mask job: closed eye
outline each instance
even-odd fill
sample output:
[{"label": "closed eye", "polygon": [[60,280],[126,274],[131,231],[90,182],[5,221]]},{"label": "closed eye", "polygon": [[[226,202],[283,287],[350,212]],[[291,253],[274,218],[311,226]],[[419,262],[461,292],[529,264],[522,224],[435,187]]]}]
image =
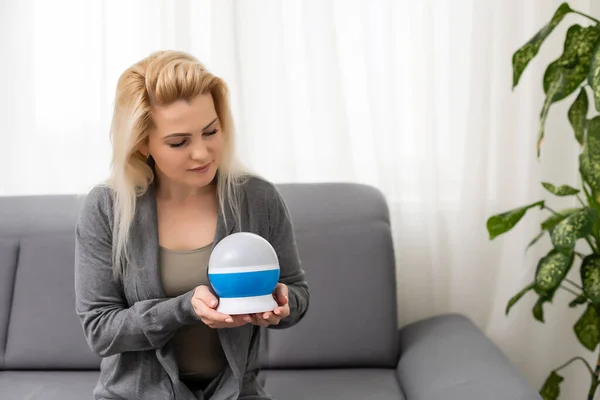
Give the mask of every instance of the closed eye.
[{"label": "closed eye", "polygon": [[173,148],[177,148],[183,146],[187,141],[187,139],[185,139],[178,143],[173,143],[171,144],[170,142],[169,147]]},{"label": "closed eye", "polygon": [[[187,144],[187,143],[189,140],[187,137],[180,142],[176,143],[168,143],[169,147],[173,148],[177,148],[182,147]],[[215,135],[218,131],[218,129],[216,128],[211,131],[205,132],[204,131],[203,136],[210,136]]]}]

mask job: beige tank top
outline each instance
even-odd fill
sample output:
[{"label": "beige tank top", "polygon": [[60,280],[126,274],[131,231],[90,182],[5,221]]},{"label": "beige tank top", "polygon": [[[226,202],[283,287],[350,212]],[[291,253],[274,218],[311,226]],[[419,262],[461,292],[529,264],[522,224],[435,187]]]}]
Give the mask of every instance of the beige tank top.
[{"label": "beige tank top", "polygon": [[[217,330],[210,328],[203,323],[185,326],[178,331],[172,340],[181,378],[193,380],[198,379],[204,380],[216,377],[227,365],[227,360],[222,348],[218,337]],[[159,264],[162,286],[167,297],[174,297],[185,293],[199,285],[208,285],[208,263],[211,251],[212,245],[193,250],[171,250],[160,247],[159,256]]]}]

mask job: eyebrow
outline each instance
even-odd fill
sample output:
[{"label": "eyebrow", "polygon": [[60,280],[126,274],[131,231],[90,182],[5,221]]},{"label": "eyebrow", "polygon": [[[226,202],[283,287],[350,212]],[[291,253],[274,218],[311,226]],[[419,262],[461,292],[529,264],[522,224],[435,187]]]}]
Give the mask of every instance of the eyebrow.
[{"label": "eyebrow", "polygon": [[[187,136],[191,136],[191,133],[173,133],[168,135],[163,138],[164,139],[175,137]],[[203,132],[215,123],[218,119],[218,117],[214,119],[207,125],[202,129]]]}]

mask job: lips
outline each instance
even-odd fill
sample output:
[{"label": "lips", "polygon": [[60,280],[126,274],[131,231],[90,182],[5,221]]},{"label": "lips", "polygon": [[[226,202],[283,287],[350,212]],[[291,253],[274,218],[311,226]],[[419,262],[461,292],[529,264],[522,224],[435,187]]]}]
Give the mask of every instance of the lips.
[{"label": "lips", "polygon": [[191,169],[190,170],[190,171],[199,172],[203,172],[207,171],[210,167],[211,163],[209,163],[203,166],[198,167]]}]

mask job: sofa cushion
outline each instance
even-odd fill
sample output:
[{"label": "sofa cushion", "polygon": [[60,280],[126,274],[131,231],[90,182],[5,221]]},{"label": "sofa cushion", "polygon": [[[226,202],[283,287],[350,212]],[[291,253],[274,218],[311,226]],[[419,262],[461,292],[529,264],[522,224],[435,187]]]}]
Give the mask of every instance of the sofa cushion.
[{"label": "sofa cushion", "polygon": [[6,337],[8,329],[12,299],[14,278],[16,269],[18,254],[18,241],[16,238],[0,236],[0,369],[3,369],[4,363]]},{"label": "sofa cushion", "polygon": [[537,391],[533,389],[518,369],[510,361],[495,343],[488,337],[466,316],[455,314],[446,314],[423,319],[403,327],[399,333],[399,341],[401,356],[397,369],[397,375],[402,384],[405,395],[410,399],[421,400],[437,399],[452,400],[474,399],[497,400],[517,399],[522,400],[543,400]]},{"label": "sofa cushion", "polygon": [[279,371],[266,371],[266,390],[277,399],[294,400],[361,400],[365,399],[374,400],[405,400],[393,370],[375,369],[348,369],[334,370],[301,370]]},{"label": "sofa cushion", "polygon": [[13,399],[17,400],[21,399],[34,400],[72,400],[91,399],[94,388],[98,380],[99,375],[98,371],[6,371],[0,373],[0,392],[2,395],[2,399]]},{"label": "sofa cushion", "polygon": [[264,368],[386,367],[395,368],[397,361],[397,323],[393,247],[386,207],[380,192],[360,185],[316,185],[281,185],[281,192],[287,203],[294,223],[301,261],[306,272],[311,296],[308,312],[303,320],[291,329],[268,331],[268,355]]},{"label": "sofa cushion", "polygon": [[24,196],[0,197],[0,236],[8,236],[17,237],[43,233],[48,234],[65,231],[73,230],[81,207],[86,197],[85,195],[44,195],[42,196]]},{"label": "sofa cushion", "polygon": [[58,231],[52,234],[29,235],[21,237],[18,264],[16,273],[5,357],[5,369],[14,369],[99,368],[100,359],[88,348],[75,308],[74,279],[74,231],[62,232]]}]

